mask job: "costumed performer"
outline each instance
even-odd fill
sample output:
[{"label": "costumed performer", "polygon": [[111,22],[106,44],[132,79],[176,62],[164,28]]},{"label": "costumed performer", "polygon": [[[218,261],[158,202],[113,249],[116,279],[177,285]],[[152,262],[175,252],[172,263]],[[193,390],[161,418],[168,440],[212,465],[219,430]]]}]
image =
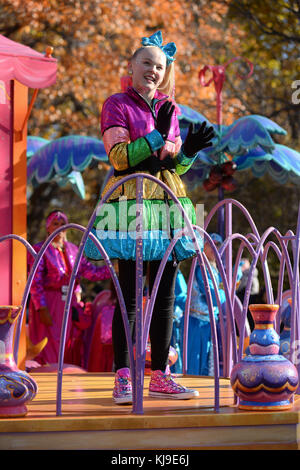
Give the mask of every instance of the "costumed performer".
[{"label": "costumed performer", "polygon": [[[192,287],[190,307],[188,331],[187,358],[187,373],[195,375],[213,375],[212,347],[211,340],[211,328],[209,314],[208,302],[206,296],[204,281],[200,267],[197,263],[195,270],[195,274]],[[211,269],[218,288],[220,303],[223,305],[226,299],[224,290],[221,286],[221,277],[216,265],[215,255],[209,243],[205,242],[204,247],[204,251],[210,264]],[[208,283],[210,289],[212,300],[216,325],[218,330],[219,318],[219,311],[216,294],[213,281],[207,268],[206,268]],[[210,236],[216,246],[219,247],[223,241],[221,236],[213,232]]]},{"label": "costumed performer", "polygon": [[185,306],[187,295],[187,283],[183,275],[179,268],[177,275],[175,285],[175,296],[174,309],[173,330],[171,343],[178,355],[176,362],[171,366],[171,372],[178,373],[182,373],[182,349],[183,327],[183,318],[185,310]]},{"label": "costumed performer", "polygon": [[[188,171],[197,156],[198,151],[211,145],[210,141],[214,135],[213,128],[207,128],[205,121],[196,133],[191,126],[183,146],[181,140],[175,104],[171,98],[174,88],[174,56],[177,48],[174,43],[163,45],[161,32],[158,31],[148,38],[142,38],[142,46],[135,51],[129,63],[129,71],[132,75],[132,84],[125,92],[114,94],[105,101],[101,115],[101,130],[106,151],[115,172],[104,189],[102,196],[125,175],[141,172],[153,175],[167,185],[179,199],[181,204],[191,219],[192,223],[196,222],[195,211],[191,201],[187,197],[180,175]],[[135,327],[136,237],[136,180],[132,179],[119,186],[110,197],[106,209],[96,218],[94,232],[99,238],[110,258],[118,259],[120,284],[126,305],[131,333],[133,336]],[[195,255],[194,245],[189,237],[183,235],[178,241],[165,267],[158,290],[150,327],[151,357],[151,375],[149,389],[149,395],[153,397],[181,399],[191,398],[198,395],[198,391],[188,389],[175,382],[167,365],[172,331],[174,304],[174,290],[179,261]],[[143,247],[144,275],[149,262],[149,292],[151,293],[158,268],[173,235],[185,225],[179,210],[161,186],[150,180],[143,179],[143,208],[144,219]],[[115,384],[113,392],[113,398],[116,404],[132,403],[132,391],[128,348],[120,308],[117,304],[114,316],[112,328],[115,368]],[[97,259],[96,246],[90,243],[85,250],[88,255]],[[115,225],[110,226],[107,214],[117,213]],[[161,215],[171,211],[174,216],[169,218]],[[203,247],[203,240],[199,237],[200,246]],[[120,215],[125,206],[125,216]]]},{"label": "costumed performer", "polygon": [[[211,327],[209,313],[208,302],[206,296],[205,286],[200,267],[197,263],[195,270],[195,274],[192,287],[189,320],[187,353],[188,357],[187,368],[187,373],[197,375],[205,375],[213,376],[214,372],[213,351],[211,337]],[[209,242],[205,242],[204,247],[204,252],[208,260],[215,281],[218,289],[219,298],[222,309],[224,312],[226,297],[221,276],[216,264],[215,255]],[[216,326],[220,365],[220,374],[222,374],[223,355],[221,339],[220,320],[220,314],[214,284],[208,268],[206,268],[209,289],[210,289]],[[219,248],[223,241],[222,237],[216,233],[212,233],[210,236],[216,247]],[[238,282],[242,275],[241,267],[239,265],[237,275]]]},{"label": "costumed performer", "polygon": [[86,339],[86,331],[92,326],[92,302],[87,302],[85,303],[77,298],[78,302],[75,308],[74,304],[71,309],[72,315],[71,329],[68,340],[66,343],[64,358],[65,363],[76,365],[86,370],[85,364],[87,359],[87,349],[88,345]]},{"label": "costumed performer", "polygon": [[[40,365],[58,363],[60,336],[67,289],[78,249],[76,245],[67,241],[66,231],[61,231],[52,241],[45,252],[38,267],[31,286],[29,309],[29,337],[32,343],[36,344],[46,337],[48,338],[47,344],[36,358]],[[110,272],[106,266],[97,266],[92,264],[83,256],[80,263],[73,293],[71,305],[72,311],[82,312],[82,307],[76,296],[81,289],[79,282],[81,277],[85,278],[91,281],[102,281],[110,278]],[[56,210],[49,214],[46,220],[46,228],[48,236],[61,226],[68,224],[68,218],[63,212]],[[69,343],[72,318],[69,314],[66,339],[66,347]],[[37,253],[44,244],[41,242],[33,246]],[[29,270],[35,260],[32,256],[28,255]]]},{"label": "costumed performer", "polygon": [[280,354],[281,354],[288,359],[290,358],[290,351],[291,329],[291,298],[290,298],[282,304],[281,309],[280,322],[281,320],[280,331]]},{"label": "costumed performer", "polygon": [[97,308],[97,304],[100,304],[98,297],[105,296],[105,301],[97,311],[97,315],[94,327],[89,352],[87,372],[112,372],[113,368],[113,358],[114,360],[112,341],[112,322],[117,302],[117,297],[113,282],[111,281],[110,289],[106,291],[103,291],[97,296],[92,305],[92,309]]}]

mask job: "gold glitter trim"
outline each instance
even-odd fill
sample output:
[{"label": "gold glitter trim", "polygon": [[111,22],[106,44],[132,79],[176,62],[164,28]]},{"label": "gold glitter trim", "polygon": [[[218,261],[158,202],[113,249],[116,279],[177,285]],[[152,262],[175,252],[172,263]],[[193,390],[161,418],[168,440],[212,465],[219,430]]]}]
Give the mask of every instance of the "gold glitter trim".
[{"label": "gold glitter trim", "polygon": [[[185,188],[180,178],[176,173],[172,173],[168,170],[164,170],[156,173],[154,176],[166,184],[173,192],[178,197],[186,197],[186,193]],[[164,199],[164,193],[163,188],[156,183],[148,179],[144,179],[143,184],[143,199]],[[123,196],[129,199],[136,199],[136,180],[132,179],[117,188],[113,193],[109,199],[108,202],[117,198]],[[123,178],[123,176],[116,177],[112,176],[107,183],[102,195],[103,197],[111,187]],[[151,174],[145,171],[142,173]]]}]

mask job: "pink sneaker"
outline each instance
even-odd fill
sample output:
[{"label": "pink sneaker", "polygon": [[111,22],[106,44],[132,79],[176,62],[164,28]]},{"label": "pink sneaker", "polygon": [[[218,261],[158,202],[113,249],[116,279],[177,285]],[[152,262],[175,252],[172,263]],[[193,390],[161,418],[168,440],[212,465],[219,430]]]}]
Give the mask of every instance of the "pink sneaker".
[{"label": "pink sneaker", "polygon": [[113,398],[116,404],[132,404],[132,389],[130,372],[129,368],[125,367],[116,371],[115,378],[115,383],[113,393]]},{"label": "pink sneaker", "polygon": [[149,396],[155,397],[175,399],[186,399],[193,398],[199,396],[199,391],[189,389],[181,385],[176,383],[173,379],[168,366],[164,374],[161,370],[152,371],[151,376],[149,388]]}]

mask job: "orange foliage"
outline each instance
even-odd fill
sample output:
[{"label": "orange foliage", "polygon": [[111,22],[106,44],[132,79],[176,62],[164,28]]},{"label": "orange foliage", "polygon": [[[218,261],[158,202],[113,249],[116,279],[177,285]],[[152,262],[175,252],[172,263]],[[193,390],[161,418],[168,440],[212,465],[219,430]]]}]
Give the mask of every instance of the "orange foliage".
[{"label": "orange foliage", "polygon": [[[226,8],[215,1],[169,0],[162,2],[158,0],[129,0],[125,1],[109,0],[75,0],[71,1],[43,0],[3,0],[0,22],[0,32],[10,38],[43,52],[48,44],[54,47],[53,57],[58,58],[58,74],[56,84],[49,89],[41,90],[29,123],[30,133],[46,137],[55,137],[75,133],[99,136],[98,123],[102,102],[111,94],[120,91],[120,77],[127,74],[127,64],[132,53],[140,44],[141,37],[148,36],[159,29],[163,32],[164,42],[174,41],[177,45],[176,68],[176,101],[192,107],[216,122],[215,93],[213,86],[202,88],[198,79],[199,70],[206,64],[222,63],[239,54],[239,38],[241,34],[234,25],[225,23]],[[235,111],[240,115],[240,102],[227,97],[225,83],[224,98],[224,123],[232,122]]]}]

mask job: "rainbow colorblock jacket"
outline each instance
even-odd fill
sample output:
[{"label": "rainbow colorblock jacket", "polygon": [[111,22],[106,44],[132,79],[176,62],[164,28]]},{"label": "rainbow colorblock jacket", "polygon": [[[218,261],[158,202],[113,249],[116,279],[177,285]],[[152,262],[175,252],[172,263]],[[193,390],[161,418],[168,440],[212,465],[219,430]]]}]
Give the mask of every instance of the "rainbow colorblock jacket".
[{"label": "rainbow colorblock jacket", "polygon": [[[136,179],[131,179],[121,184],[113,190],[114,186],[126,176],[135,173],[149,174],[166,184],[179,201],[179,206],[183,207],[192,223],[196,223],[195,211],[192,202],[187,196],[180,175],[188,171],[196,157],[186,157],[181,149],[182,145],[176,109],[173,115],[169,133],[165,141],[155,128],[157,112],[168,97],[157,91],[150,105],[134,88],[129,87],[126,92],[114,94],[105,101],[101,115],[101,131],[105,148],[113,170],[101,196],[105,203],[97,215],[93,229],[94,233],[105,249],[110,258],[125,259],[135,259],[136,217]],[[180,209],[172,197],[156,182],[144,177],[143,184],[143,252],[144,260],[162,260],[171,239],[186,226]],[[193,256],[195,252],[191,234],[183,235],[178,240],[170,257],[178,261]],[[102,257],[94,243],[89,240],[86,249],[86,254],[92,259],[101,259]],[[202,240],[199,236],[199,242],[202,247]],[[163,155],[165,159],[158,159]]]}]

